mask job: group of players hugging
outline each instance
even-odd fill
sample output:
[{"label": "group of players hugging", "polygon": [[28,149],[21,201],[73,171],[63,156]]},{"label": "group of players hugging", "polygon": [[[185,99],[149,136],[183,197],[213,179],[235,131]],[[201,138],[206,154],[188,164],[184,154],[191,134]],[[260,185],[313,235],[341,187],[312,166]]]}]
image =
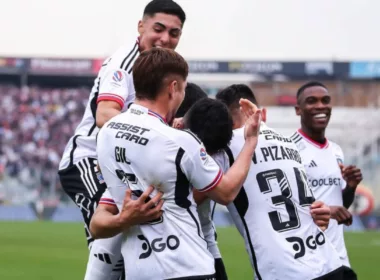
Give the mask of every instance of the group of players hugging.
[{"label": "group of players hugging", "polygon": [[67,145],[59,167],[60,180],[65,191],[82,211],[90,254],[85,275],[85,280],[99,280],[228,279],[216,239],[216,232],[213,222],[213,212],[217,203],[226,206],[245,244],[256,279],[274,280],[345,279],[358,279],[350,266],[344,241],[343,226],[352,224],[352,216],[347,209],[353,201],[356,188],[362,179],[361,171],[355,166],[344,164],[343,153],[339,145],[325,138],[325,133],[332,110],[328,89],[320,82],[309,82],[298,88],[295,112],[300,118],[300,129],[290,136],[281,135],[265,123],[269,112],[259,104],[250,88],[243,84],[234,84],[222,90],[212,99],[198,86],[187,81],[188,65],[182,56],[174,51],[180,40],[186,17],[184,11],[176,2],[169,0],[152,0],[145,8],[142,19],[138,23],[138,39],[122,47],[105,60],[94,83],[83,118]]}]

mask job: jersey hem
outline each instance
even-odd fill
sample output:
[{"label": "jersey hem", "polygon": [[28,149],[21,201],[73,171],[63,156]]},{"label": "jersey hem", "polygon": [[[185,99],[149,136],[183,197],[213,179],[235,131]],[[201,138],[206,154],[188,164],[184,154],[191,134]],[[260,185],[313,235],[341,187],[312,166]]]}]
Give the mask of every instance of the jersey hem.
[{"label": "jersey hem", "polygon": [[213,181],[208,185],[204,188],[200,190],[197,191],[201,192],[206,192],[211,190],[218,185],[221,180],[223,176],[223,173],[220,168],[219,171],[217,175]]},{"label": "jersey hem", "polygon": [[188,276],[176,278],[167,278],[163,280],[212,280],[216,279],[215,276],[215,274],[212,274],[208,275],[204,275],[192,276]]},{"label": "jersey hem", "polygon": [[336,273],[340,271],[343,271],[344,270],[344,266],[342,264],[342,266],[334,270],[329,272],[329,273],[323,275],[316,278],[311,279],[314,280],[321,280],[325,279],[325,277],[329,276]]}]

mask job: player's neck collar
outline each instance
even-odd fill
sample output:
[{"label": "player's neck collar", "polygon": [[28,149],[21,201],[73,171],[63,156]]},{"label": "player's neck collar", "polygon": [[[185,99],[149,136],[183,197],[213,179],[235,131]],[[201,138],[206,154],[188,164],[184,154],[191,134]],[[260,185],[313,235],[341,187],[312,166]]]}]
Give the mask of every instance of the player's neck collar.
[{"label": "player's neck collar", "polygon": [[157,113],[154,112],[150,110],[148,110],[148,115],[158,118],[160,121],[166,124],[167,124],[167,122],[166,118],[163,117]]},{"label": "player's neck collar", "polygon": [[148,108],[142,105],[134,103],[132,103],[128,108],[132,113],[140,115],[142,114],[146,114],[150,116],[154,117],[160,120],[162,123],[167,124],[168,124],[166,118],[163,117],[157,113],[148,109]]},{"label": "player's neck collar", "polygon": [[329,146],[329,142],[327,138],[325,138],[325,143],[320,143],[310,138],[302,129],[298,129],[298,132],[304,139],[318,148],[323,149],[327,148]]}]

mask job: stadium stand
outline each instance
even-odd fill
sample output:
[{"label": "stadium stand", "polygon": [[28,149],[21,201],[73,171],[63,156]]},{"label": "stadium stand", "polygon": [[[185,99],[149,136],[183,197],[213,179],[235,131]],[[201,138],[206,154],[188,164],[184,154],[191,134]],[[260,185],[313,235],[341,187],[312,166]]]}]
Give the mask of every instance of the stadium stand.
[{"label": "stadium stand", "polygon": [[[8,84],[0,84],[0,109],[2,113],[0,117],[0,201],[9,204],[24,204],[41,200],[45,202],[56,204],[61,203],[71,203],[62,190],[57,175],[57,169],[64,147],[80,120],[84,111],[90,89],[86,87],[60,88],[36,86],[25,86],[21,87]],[[345,153],[346,161],[362,167],[366,186],[370,187],[374,193],[376,200],[380,202],[380,189],[377,184],[380,180],[380,132],[377,128],[380,121],[380,114],[377,108],[379,102],[377,93],[380,86],[376,84],[357,82],[348,82],[339,88],[337,82],[326,82],[333,97],[334,107],[330,125],[327,131],[329,139],[340,144]],[[252,86],[259,98],[261,104],[268,105],[268,123],[277,130],[285,135],[291,135],[299,126],[299,120],[294,111],[294,93],[301,82],[292,82],[278,83],[256,83]],[[355,91],[359,97],[350,98]],[[217,89],[209,89],[209,93],[215,93]]]}]

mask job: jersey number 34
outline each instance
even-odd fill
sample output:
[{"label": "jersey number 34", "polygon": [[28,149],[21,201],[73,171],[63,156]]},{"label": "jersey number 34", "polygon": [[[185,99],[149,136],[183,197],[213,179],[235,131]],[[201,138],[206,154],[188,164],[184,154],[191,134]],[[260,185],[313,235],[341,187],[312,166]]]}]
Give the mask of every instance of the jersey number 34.
[{"label": "jersey number 34", "polygon": [[[282,232],[298,228],[300,227],[300,221],[296,205],[292,198],[292,189],[288,179],[283,170],[279,169],[270,170],[258,173],[256,177],[261,193],[265,194],[273,191],[272,187],[276,187],[276,184],[280,189],[282,194],[271,197],[273,205],[277,206],[284,205],[290,220],[283,221],[279,211],[272,211],[268,213],[273,229],[279,232]],[[311,191],[307,183],[306,175],[304,171],[297,168],[293,168],[295,175],[298,192],[300,206],[310,206],[315,200]]]}]

